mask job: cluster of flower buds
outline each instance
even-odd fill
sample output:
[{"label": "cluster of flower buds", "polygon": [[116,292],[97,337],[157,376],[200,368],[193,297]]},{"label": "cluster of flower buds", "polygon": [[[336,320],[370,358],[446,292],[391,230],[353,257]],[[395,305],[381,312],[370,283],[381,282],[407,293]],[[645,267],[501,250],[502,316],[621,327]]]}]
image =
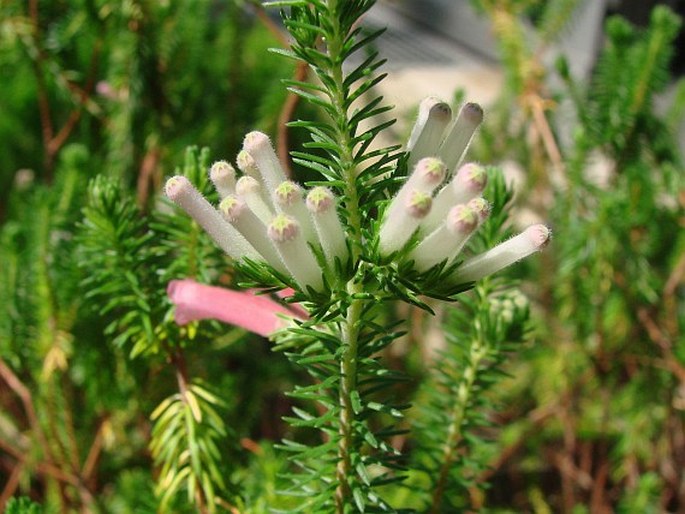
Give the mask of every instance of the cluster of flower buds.
[{"label": "cluster of flower buds", "polygon": [[210,178],[221,200],[217,208],[212,206],[184,176],[176,176],[169,179],[165,187],[166,195],[194,218],[225,252],[237,260],[245,258],[267,263],[280,273],[291,276],[302,290],[310,288],[319,291],[323,289],[323,274],[314,250],[321,254],[329,271],[334,269],[338,259],[343,265],[349,255],[343,227],[337,213],[337,199],[329,189],[317,186],[306,192],[300,185],[287,179],[268,137],[261,132],[251,132],[245,138],[243,148],[236,158],[240,177],[233,166],[224,160],[214,163],[210,170]]},{"label": "cluster of flower buds", "polygon": [[[322,291],[325,275],[335,272],[337,260],[344,265],[349,256],[345,233],[337,212],[337,199],[329,189],[317,186],[307,192],[298,184],[287,179],[268,137],[261,132],[251,132],[245,138],[242,150],[237,157],[238,176],[232,165],[225,161],[216,162],[210,169],[210,178],[221,200],[217,208],[213,206],[182,176],[171,177],[166,184],[166,194],[200,224],[225,252],[237,260],[246,258],[267,263],[280,273],[291,276],[301,289]],[[452,263],[476,230],[489,215],[490,205],[481,196],[487,181],[486,169],[475,163],[460,164],[483,115],[480,105],[469,103],[464,105],[453,121],[450,106],[434,98],[428,98],[421,103],[419,115],[407,146],[411,174],[385,210],[379,235],[379,252],[386,258],[396,256],[414,263],[416,271],[423,272],[443,262]],[[482,254],[468,259],[459,267],[450,280],[457,284],[477,280],[517,261],[540,249],[550,237],[550,230],[543,225],[534,225],[519,235]]]},{"label": "cluster of flower buds", "polygon": [[[474,133],[482,121],[483,113],[478,104],[466,103],[453,121],[450,106],[431,96],[421,103],[418,117],[408,143],[410,175],[386,209],[379,234],[379,250],[386,258],[404,249],[402,258],[413,261],[416,271],[423,272],[442,262],[449,264],[454,261],[476,230],[488,217],[490,210],[488,202],[481,197],[487,183],[486,169],[475,163],[460,164]],[[510,265],[542,248],[550,238],[551,231],[544,225],[533,225],[517,236],[480,255],[469,258],[458,267],[451,279],[455,284],[474,281]]]}]

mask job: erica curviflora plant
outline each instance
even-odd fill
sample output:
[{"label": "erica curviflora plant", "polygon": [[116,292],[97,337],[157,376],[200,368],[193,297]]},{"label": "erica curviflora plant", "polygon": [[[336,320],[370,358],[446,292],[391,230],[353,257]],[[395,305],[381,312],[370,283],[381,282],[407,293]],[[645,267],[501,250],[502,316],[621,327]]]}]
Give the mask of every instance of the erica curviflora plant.
[{"label": "erica curviflora plant", "polygon": [[[475,254],[464,251],[484,224],[489,226],[474,247],[493,242],[507,218],[502,206],[509,198],[501,180],[492,169],[464,161],[466,149],[484,114],[478,104],[466,103],[453,118],[450,105],[432,97],[423,102],[407,145],[371,149],[376,136],[395,121],[372,124],[376,116],[390,110],[372,90],[385,76],[376,72],[383,63],[370,45],[381,32],[367,34],[358,27],[359,18],[374,5],[373,0],[296,0],[271,3],[282,8],[284,22],[293,39],[292,48],[280,53],[308,64],[318,82],[286,81],[290,89],[323,110],[327,121],[297,121],[290,125],[308,130],[312,138],[304,151],[291,153],[295,162],[320,174],[320,180],[302,185],[288,179],[266,134],[249,132],[236,161],[240,174],[227,161],[216,162],[208,172],[221,201],[213,206],[182,174],[168,179],[164,193],[186,211],[233,260],[245,287],[282,294],[286,306],[252,292],[237,293],[184,280],[170,282],[169,293],[179,323],[206,318],[219,319],[274,338],[277,347],[313,378],[289,393],[297,403],[288,422],[303,433],[307,443],[286,439],[280,448],[291,454],[294,468],[283,494],[299,497],[297,512],[392,512],[416,509],[442,512],[456,504],[445,491],[463,439],[460,435],[473,413],[481,372],[501,363],[500,345],[521,338],[504,329],[502,319],[522,321],[521,308],[508,306],[508,316],[491,316],[492,286],[480,287],[471,303],[473,328],[462,317],[456,323],[479,344],[470,350],[463,348],[445,392],[455,392],[444,439],[426,458],[411,461],[430,476],[422,485],[426,499],[399,505],[388,497],[388,486],[404,480],[407,461],[390,440],[407,431],[401,422],[407,403],[399,403],[394,387],[406,377],[387,367],[378,355],[402,334],[400,327],[387,316],[388,306],[401,300],[431,312],[427,297],[452,302],[477,281],[541,249],[551,237],[547,226],[533,225],[520,234]],[[366,53],[362,63],[348,67],[351,56]],[[482,196],[490,179],[491,183],[492,205]]]}]

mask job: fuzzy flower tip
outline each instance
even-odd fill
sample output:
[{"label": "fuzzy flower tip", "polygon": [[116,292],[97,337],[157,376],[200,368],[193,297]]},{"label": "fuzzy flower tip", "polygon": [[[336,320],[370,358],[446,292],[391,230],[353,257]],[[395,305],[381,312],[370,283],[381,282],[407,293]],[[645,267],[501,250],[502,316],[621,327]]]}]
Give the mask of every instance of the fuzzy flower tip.
[{"label": "fuzzy flower tip", "polygon": [[167,288],[168,297],[175,306],[175,320],[180,325],[184,325],[192,321],[210,319],[217,320],[237,326],[259,335],[266,337],[271,336],[288,325],[288,319],[296,317],[303,318],[302,311],[291,310],[265,296],[256,295],[253,291],[235,291],[219,287],[204,285],[189,279],[171,281]]}]

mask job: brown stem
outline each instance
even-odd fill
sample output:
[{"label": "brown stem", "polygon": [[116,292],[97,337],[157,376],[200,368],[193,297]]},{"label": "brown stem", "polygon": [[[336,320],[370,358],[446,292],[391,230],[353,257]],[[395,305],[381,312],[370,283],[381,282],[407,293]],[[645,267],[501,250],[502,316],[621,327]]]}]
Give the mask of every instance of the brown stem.
[{"label": "brown stem", "polygon": [[20,461],[14,467],[0,496],[0,512],[4,512],[5,505],[8,501],[14,494],[19,484],[19,480],[24,467],[24,463]]}]

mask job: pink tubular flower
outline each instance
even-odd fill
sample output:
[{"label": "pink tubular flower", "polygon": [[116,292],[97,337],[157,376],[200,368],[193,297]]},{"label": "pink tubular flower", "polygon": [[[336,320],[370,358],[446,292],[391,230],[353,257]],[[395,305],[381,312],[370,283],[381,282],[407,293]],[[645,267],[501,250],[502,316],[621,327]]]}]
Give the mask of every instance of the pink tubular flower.
[{"label": "pink tubular flower", "polygon": [[171,301],[176,306],[175,319],[177,324],[184,325],[194,320],[213,319],[240,327],[262,336],[267,337],[286,327],[288,323],[287,318],[297,317],[302,318],[307,316],[303,309],[299,308],[291,310],[265,296],[256,295],[253,291],[235,291],[219,287],[204,285],[189,279],[170,281],[167,288],[167,293]]}]

